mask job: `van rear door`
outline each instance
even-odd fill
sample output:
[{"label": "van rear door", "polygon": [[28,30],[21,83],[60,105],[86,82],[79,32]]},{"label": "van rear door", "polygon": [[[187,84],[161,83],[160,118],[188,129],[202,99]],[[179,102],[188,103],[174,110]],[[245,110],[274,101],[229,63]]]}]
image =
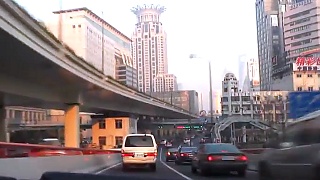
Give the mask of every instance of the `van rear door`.
[{"label": "van rear door", "polygon": [[157,147],[154,140],[151,136],[145,135],[147,136],[127,136],[125,140],[125,142],[123,146],[123,153],[130,154],[134,154],[135,157],[140,156],[144,157],[147,156],[157,156]]}]

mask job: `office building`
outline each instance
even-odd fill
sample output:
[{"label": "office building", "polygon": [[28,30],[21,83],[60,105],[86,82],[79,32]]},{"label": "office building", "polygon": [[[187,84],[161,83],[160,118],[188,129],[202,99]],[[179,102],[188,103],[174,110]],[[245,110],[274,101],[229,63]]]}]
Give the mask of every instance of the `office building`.
[{"label": "office building", "polygon": [[286,61],[289,66],[290,64],[290,73],[283,77],[281,82],[282,82],[283,89],[289,90],[300,91],[318,91],[320,86],[319,79],[320,76],[319,73],[320,62],[318,58],[320,50],[319,31],[319,24],[320,20],[318,17],[318,10],[320,7],[320,2],[315,0],[305,0],[301,1],[294,1],[287,6],[287,10],[284,14],[284,27],[285,49],[287,53]]},{"label": "office building", "polygon": [[199,113],[199,100],[198,93],[194,90],[184,90],[180,91],[176,91],[158,92],[152,92],[151,95],[152,96],[156,98],[171,104],[182,108],[188,111],[193,114],[198,115]]},{"label": "office building", "polygon": [[156,76],[154,80],[154,92],[177,91],[178,89],[178,85],[176,76],[172,74],[160,74]]},{"label": "office building", "polygon": [[135,89],[137,89],[137,72],[135,68],[133,66],[132,58],[123,54],[120,53],[120,50],[118,53],[117,51],[115,55],[116,63],[116,80],[126,85]]},{"label": "office building", "polygon": [[239,90],[237,84],[237,78],[231,73],[227,73],[222,83],[222,87],[223,89],[221,101],[222,117],[227,118],[225,117],[236,115],[240,116],[244,116],[248,118],[259,119],[265,121],[269,123],[276,123],[281,124],[288,116],[288,91],[251,91],[251,92]]},{"label": "office building", "polygon": [[87,8],[79,8],[77,9],[73,9],[53,12],[54,16],[53,20],[46,23],[48,29],[79,56],[98,70],[111,77],[115,78],[115,67],[116,63],[115,58],[115,49],[121,50],[121,54],[131,57],[130,51],[131,39],[126,36],[107,22]]},{"label": "office building", "polygon": [[167,37],[160,20],[160,15],[165,11],[165,7],[155,6],[146,6],[133,8],[132,12],[136,15],[137,19],[136,27],[132,37],[132,54],[134,66],[138,72],[138,87],[139,91],[146,92],[151,92],[155,90],[154,86],[155,78],[159,75],[168,74],[167,49]]},{"label": "office building", "polygon": [[282,37],[283,32],[282,19],[281,21],[282,3],[278,0],[256,0],[255,7],[256,5],[256,22],[257,32],[258,54],[259,63],[260,89],[263,90],[271,90],[273,85],[273,59],[279,57],[277,58],[282,59],[278,56],[284,53]]}]

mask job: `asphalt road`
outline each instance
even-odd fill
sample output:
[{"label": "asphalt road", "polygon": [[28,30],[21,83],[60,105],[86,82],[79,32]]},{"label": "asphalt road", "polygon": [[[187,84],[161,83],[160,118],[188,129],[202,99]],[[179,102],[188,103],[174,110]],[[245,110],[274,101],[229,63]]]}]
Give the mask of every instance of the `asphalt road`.
[{"label": "asphalt road", "polygon": [[151,172],[147,169],[134,169],[124,172],[123,172],[120,164],[116,166],[107,169],[100,173],[106,175],[119,176],[120,180],[122,177],[140,178],[147,179],[153,179],[155,178],[173,180],[198,180],[211,179],[213,178],[217,180],[238,180],[243,179],[250,180],[254,180],[258,179],[256,172],[248,171],[246,178],[240,178],[235,174],[219,175],[204,177],[197,174],[192,174],[191,172],[190,165],[177,165],[173,162],[165,163],[165,157],[166,149],[160,149],[157,161],[157,172]]}]

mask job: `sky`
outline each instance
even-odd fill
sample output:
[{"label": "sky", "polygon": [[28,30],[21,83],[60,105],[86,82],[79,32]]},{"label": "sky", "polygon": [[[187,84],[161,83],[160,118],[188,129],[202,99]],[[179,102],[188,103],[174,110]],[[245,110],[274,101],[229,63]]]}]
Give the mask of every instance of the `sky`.
[{"label": "sky", "polygon": [[[131,12],[131,8],[140,5],[148,4],[161,5],[166,7],[166,11],[162,14],[160,19],[167,34],[169,73],[175,74],[183,90],[195,90],[203,94],[203,103],[204,109],[208,109],[209,105],[209,77],[208,62],[210,61],[212,65],[212,78],[214,91],[221,91],[221,83],[226,72],[232,72],[238,75],[238,59],[244,55],[249,58],[257,58],[257,46],[255,16],[255,0],[189,0],[185,1],[167,0],[120,0],[116,1],[106,0],[61,0],[62,9],[70,9],[83,7],[87,7],[130,38],[135,28],[136,19],[135,15]],[[23,7],[35,18],[45,22],[50,20],[53,11],[60,10],[60,4],[59,0],[14,0]],[[200,58],[194,59],[188,58],[190,54],[195,54]]]}]

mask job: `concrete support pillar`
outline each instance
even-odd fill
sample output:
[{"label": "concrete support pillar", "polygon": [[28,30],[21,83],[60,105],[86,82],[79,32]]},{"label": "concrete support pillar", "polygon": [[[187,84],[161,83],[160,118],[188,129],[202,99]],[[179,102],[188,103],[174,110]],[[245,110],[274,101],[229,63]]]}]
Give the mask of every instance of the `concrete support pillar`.
[{"label": "concrete support pillar", "polygon": [[80,144],[80,128],[79,109],[79,104],[69,104],[65,112],[65,133],[64,131],[65,139],[65,146],[67,147],[71,147],[78,148]]},{"label": "concrete support pillar", "polygon": [[6,117],[6,110],[4,106],[0,106],[0,142],[10,142],[10,138],[8,130],[8,119]]}]

